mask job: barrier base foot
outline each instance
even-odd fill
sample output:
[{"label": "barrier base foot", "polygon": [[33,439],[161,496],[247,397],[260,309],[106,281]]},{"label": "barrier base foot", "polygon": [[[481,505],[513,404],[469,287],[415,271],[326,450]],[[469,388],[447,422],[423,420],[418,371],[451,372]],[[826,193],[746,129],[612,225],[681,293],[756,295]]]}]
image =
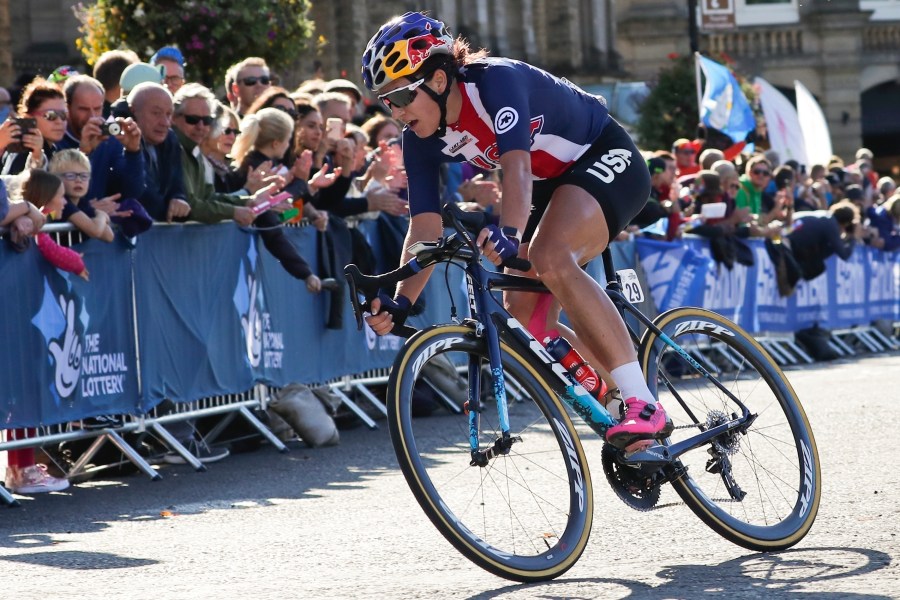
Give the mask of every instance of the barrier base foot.
[{"label": "barrier base foot", "polygon": [[289,449],[278,437],[273,434],[271,430],[255,417],[249,409],[245,406],[241,406],[239,409],[240,414],[255,428],[259,431],[261,435],[281,453],[287,453]]},{"label": "barrier base foot", "polygon": [[330,389],[341,399],[342,403],[346,406],[371,429],[377,429],[378,427],[373,419],[341,390],[335,386]]},{"label": "barrier base foot", "polygon": [[179,454],[182,458],[198,472],[205,472],[208,468],[192,454],[167,430],[157,422],[152,422],[149,428],[163,440],[167,447]]},{"label": "barrier base foot", "polygon": [[20,506],[20,504],[4,486],[0,486],[0,500],[6,505],[11,508]]},{"label": "barrier base foot", "polygon": [[106,430],[105,437],[119,448],[122,453],[136,466],[147,475],[149,476],[152,481],[162,480],[162,476],[131,446],[114,430]]}]

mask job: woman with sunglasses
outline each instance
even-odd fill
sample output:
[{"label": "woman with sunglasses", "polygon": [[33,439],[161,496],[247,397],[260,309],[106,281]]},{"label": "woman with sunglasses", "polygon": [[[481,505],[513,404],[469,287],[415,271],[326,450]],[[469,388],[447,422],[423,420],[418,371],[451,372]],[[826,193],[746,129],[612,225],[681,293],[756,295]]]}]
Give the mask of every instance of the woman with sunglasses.
[{"label": "woman with sunglasses", "polygon": [[[18,116],[36,119],[36,128],[22,136],[22,142],[27,150],[23,152],[4,152],[2,158],[2,168],[0,172],[4,175],[18,174],[29,168],[45,168],[56,149],[56,144],[65,137],[68,115],[66,102],[62,91],[58,86],[39,77],[27,85],[22,93],[18,108]],[[19,129],[11,119],[4,126]],[[20,134],[16,130],[15,137]]]},{"label": "woman with sunglasses", "polygon": [[[529,259],[534,267],[528,274],[542,280],[553,296],[519,293],[507,294],[504,301],[540,341],[561,331],[586,358],[609,371],[626,399],[626,412],[620,424],[608,430],[607,441],[630,452],[651,446],[653,439],[667,434],[671,421],[648,389],[623,321],[601,287],[581,267],[599,255],[646,203],[651,188],[647,165],[628,134],[609,116],[604,100],[538,68],[510,59],[488,58],[485,51],[472,53],[465,39],[453,37],[442,22],[418,13],[407,13],[386,23],[370,40],[361,60],[364,84],[391,110],[391,116],[404,123],[403,152],[408,180],[411,219],[406,243],[436,239],[442,235],[438,178],[441,163],[467,161],[486,170],[503,169],[503,209],[499,226],[490,225],[476,239],[487,259],[504,267],[516,256]],[[373,301],[368,323],[379,334],[385,334],[405,319],[412,302],[422,293],[430,269],[400,283],[395,298],[385,295]],[[564,308],[579,337],[558,323],[559,304]]]},{"label": "woman with sunglasses", "polygon": [[216,120],[215,121],[208,137],[201,146],[201,151],[213,168],[213,181],[215,191],[221,193],[232,193],[241,189],[245,180],[231,163],[231,151],[237,137],[240,133],[239,118],[233,110],[220,102],[216,102]]}]

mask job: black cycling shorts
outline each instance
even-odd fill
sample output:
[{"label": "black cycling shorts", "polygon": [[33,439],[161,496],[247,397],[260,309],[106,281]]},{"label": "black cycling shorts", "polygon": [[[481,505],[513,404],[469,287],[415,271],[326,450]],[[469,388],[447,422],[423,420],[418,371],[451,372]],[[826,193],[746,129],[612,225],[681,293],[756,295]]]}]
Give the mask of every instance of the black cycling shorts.
[{"label": "black cycling shorts", "polygon": [[560,185],[574,185],[583,189],[596,199],[602,210],[609,229],[609,240],[614,239],[642,209],[648,200],[651,187],[649,171],[645,161],[628,133],[611,117],[601,135],[581,158],[559,177],[533,182],[532,209],[522,240],[526,242],[530,241],[548,206],[554,192]]}]

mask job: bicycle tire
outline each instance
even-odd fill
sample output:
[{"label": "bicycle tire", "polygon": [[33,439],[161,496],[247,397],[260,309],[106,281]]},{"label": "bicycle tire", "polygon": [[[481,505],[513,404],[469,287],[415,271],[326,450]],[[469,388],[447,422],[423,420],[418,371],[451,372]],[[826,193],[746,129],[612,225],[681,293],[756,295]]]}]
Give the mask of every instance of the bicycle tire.
[{"label": "bicycle tire", "polygon": [[[720,535],[745,548],[761,551],[781,550],[793,546],[808,533],[816,517],[821,495],[821,471],[816,445],[808,419],[793,389],[776,363],[755,339],[731,321],[711,311],[687,307],[664,312],[654,322],[659,329],[690,353],[694,359],[720,372],[717,378],[758,417],[744,433],[736,432],[688,452],[680,457],[688,472],[671,483],[678,494],[698,517]],[[717,388],[652,332],[648,330],[641,341],[639,355],[648,384],[672,418],[676,429],[668,440],[669,445],[726,419],[740,409]],[[669,378],[684,403],[678,402],[664,385],[660,397],[659,376],[661,371]],[[739,500],[721,472],[723,465],[730,466],[734,484],[747,495]],[[685,405],[694,413],[689,417]]]},{"label": "bicycle tire", "polygon": [[[514,444],[507,455],[496,457],[486,468],[471,466],[468,417],[464,414],[413,417],[413,393],[427,363],[442,355],[459,363],[474,355],[487,365],[487,343],[468,326],[439,325],[415,333],[396,357],[387,389],[389,431],[400,467],[418,503],[441,534],[465,557],[495,575],[519,582],[543,581],[557,577],[573,566],[585,549],[591,529],[593,510],[592,484],[584,451],[564,406],[552,388],[527,359],[505,344],[501,344],[505,376],[521,393],[519,402],[509,400],[510,434],[522,436],[522,442]],[[484,381],[482,397],[488,392],[482,409],[480,441],[487,446],[499,433],[492,381]]]}]

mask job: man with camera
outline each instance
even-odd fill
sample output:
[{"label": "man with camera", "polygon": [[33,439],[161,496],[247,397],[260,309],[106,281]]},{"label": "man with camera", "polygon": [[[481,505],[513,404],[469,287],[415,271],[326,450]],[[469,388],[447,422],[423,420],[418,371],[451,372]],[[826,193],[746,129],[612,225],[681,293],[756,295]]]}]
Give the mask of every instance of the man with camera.
[{"label": "man with camera", "polygon": [[144,162],[140,151],[142,135],[139,126],[130,118],[106,121],[102,116],[105,96],[104,88],[98,80],[86,75],[77,75],[67,79],[63,89],[68,111],[68,125],[65,137],[58,143],[59,149],[78,148],[90,158],[92,175],[90,186],[84,197],[94,208],[112,214],[118,211],[118,203],[108,197],[118,194],[124,199],[140,197],[144,190]]}]

